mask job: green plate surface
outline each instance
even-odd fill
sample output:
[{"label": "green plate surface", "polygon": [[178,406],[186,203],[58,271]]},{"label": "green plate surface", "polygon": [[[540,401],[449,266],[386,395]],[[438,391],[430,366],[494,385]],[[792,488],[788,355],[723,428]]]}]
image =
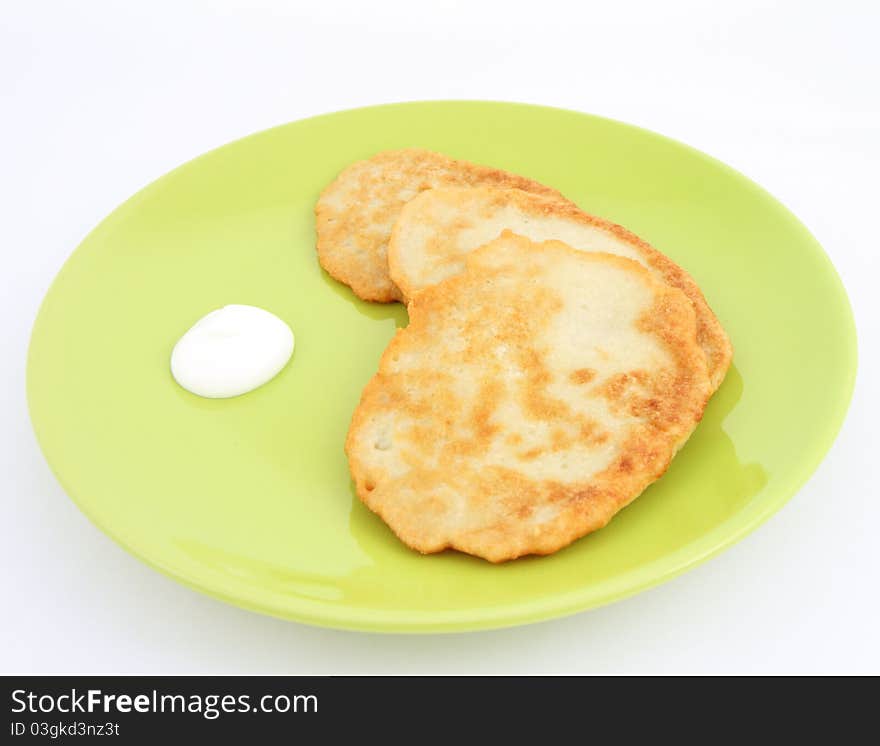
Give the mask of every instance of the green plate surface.
[{"label": "green plate surface", "polygon": [[[602,118],[557,109],[491,102],[424,102],[373,107],[326,115],[261,132],[201,156],[156,181],[123,204],[91,233],[63,267],[42,305],[31,339],[27,377],[30,412],[43,451],[66,491],[96,524],[135,555],[194,588],[247,608],[313,624],[381,631],[451,631],[512,625],[560,615],[613,601],[670,578],[726,547],[762,522],[795,493],[825,455],[846,413],[856,370],[855,329],[845,291],[823,250],[793,215],[754,183],[710,157],[656,134]],[[604,529],[547,558],[529,558],[498,566],[452,552],[424,557],[408,550],[354,497],[342,445],[353,408],[390,337],[408,320],[402,306],[364,304],[321,271],[315,257],[313,207],[320,190],[348,163],[384,149],[418,146],[527,175],[560,190],[587,210],[626,225],[677,261],[694,276],[735,343],[734,366],[707,409],[704,420],[665,476]],[[178,337],[206,312],[229,303],[258,305],[282,317],[296,332],[296,350],[290,366],[263,388],[233,400],[205,400],[180,389],[169,374],[169,355]]]}]

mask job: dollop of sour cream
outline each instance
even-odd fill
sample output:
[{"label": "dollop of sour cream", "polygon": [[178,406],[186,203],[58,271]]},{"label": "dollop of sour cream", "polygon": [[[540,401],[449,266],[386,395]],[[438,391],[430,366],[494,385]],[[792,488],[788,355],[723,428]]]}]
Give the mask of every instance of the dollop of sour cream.
[{"label": "dollop of sour cream", "polygon": [[277,316],[261,308],[247,305],[227,305],[208,314],[195,323],[178,341],[171,354],[171,371],[174,378],[182,387],[195,394],[209,398],[226,398],[241,395],[261,386],[273,378],[285,367],[293,352],[295,341],[291,328]]}]

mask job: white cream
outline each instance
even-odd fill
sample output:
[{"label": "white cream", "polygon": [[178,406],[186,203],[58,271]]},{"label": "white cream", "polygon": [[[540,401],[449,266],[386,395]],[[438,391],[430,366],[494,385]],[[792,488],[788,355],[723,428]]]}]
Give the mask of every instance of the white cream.
[{"label": "white cream", "polygon": [[246,393],[266,383],[278,374],[288,362],[294,349],[294,335],[289,326],[275,315],[258,307],[243,305],[227,305],[208,314],[195,323],[178,341],[171,354],[171,371],[174,378],[182,387],[195,394],[209,398],[228,398]]}]

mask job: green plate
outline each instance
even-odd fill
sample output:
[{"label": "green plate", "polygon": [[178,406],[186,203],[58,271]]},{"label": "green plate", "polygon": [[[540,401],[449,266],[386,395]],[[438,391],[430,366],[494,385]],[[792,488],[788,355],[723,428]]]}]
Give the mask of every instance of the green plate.
[{"label": "green plate", "polygon": [[[133,554],[187,585],[249,609],[314,624],[378,631],[436,632],[496,627],[540,620],[604,604],[669,579],[732,544],[781,507],[809,477],[833,441],[850,399],[856,368],[855,328],[845,291],[823,250],[792,214],[754,183],[712,158],[656,134],[602,118],[557,109],[491,102],[421,102],[356,109],[296,122],[241,139],[187,163],[136,194],[99,225],[67,261],[44,300],[30,340],[27,381],[31,416],[43,451],[65,489],[91,520]],[[735,364],[707,409],[702,423],[665,476],[602,530],[547,558],[527,558],[499,566],[453,552],[423,557],[407,549],[353,494],[342,446],[351,414],[389,339],[408,320],[402,306],[365,304],[321,271],[315,257],[313,207],[319,192],[345,165],[383,149],[420,146],[526,175],[557,188],[587,210],[630,227],[693,274],[735,343]],[[265,387],[233,400],[206,400],[183,391],[169,375],[169,356],[175,341],[202,314],[228,303],[259,305],[282,317],[296,332],[293,362]]]}]

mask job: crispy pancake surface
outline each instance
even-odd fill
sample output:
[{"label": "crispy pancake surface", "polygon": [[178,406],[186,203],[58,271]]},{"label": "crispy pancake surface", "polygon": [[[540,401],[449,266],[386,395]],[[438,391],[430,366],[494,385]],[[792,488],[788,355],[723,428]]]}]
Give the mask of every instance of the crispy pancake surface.
[{"label": "crispy pancake surface", "polygon": [[466,256],[462,272],[420,292],[410,301],[410,326],[398,332],[381,358],[379,371],[367,385],[354,414],[345,446],[358,495],[407,545],[426,554],[452,548],[498,562],[529,554],[549,554],[603,525],[661,475],[699,421],[711,390],[705,355],[697,343],[694,306],[682,292],[659,281],[638,262],[610,254],[579,252],[560,242],[535,243],[509,232]]},{"label": "crispy pancake surface", "polygon": [[666,256],[623,227],[585,213],[571,203],[520,190],[483,186],[472,188],[444,188],[425,191],[404,206],[393,230],[388,252],[388,259],[391,277],[407,299],[424,288],[462,271],[466,254],[496,237],[506,228],[536,241],[560,240],[579,250],[607,252],[639,261],[666,283],[681,290],[690,298],[696,311],[698,340],[705,352],[714,389],[720,385],[733,358],[730,340],[691,276]]},{"label": "crispy pancake surface", "polygon": [[454,186],[493,185],[514,188],[564,199],[557,191],[522,176],[452,158],[438,153],[419,149],[404,149],[378,153],[370,159],[356,162],[344,169],[322,193],[315,207],[318,257],[321,264],[332,277],[350,286],[357,296],[369,301],[390,302],[403,299],[389,275],[386,254],[392,227],[404,204],[426,189]]}]

